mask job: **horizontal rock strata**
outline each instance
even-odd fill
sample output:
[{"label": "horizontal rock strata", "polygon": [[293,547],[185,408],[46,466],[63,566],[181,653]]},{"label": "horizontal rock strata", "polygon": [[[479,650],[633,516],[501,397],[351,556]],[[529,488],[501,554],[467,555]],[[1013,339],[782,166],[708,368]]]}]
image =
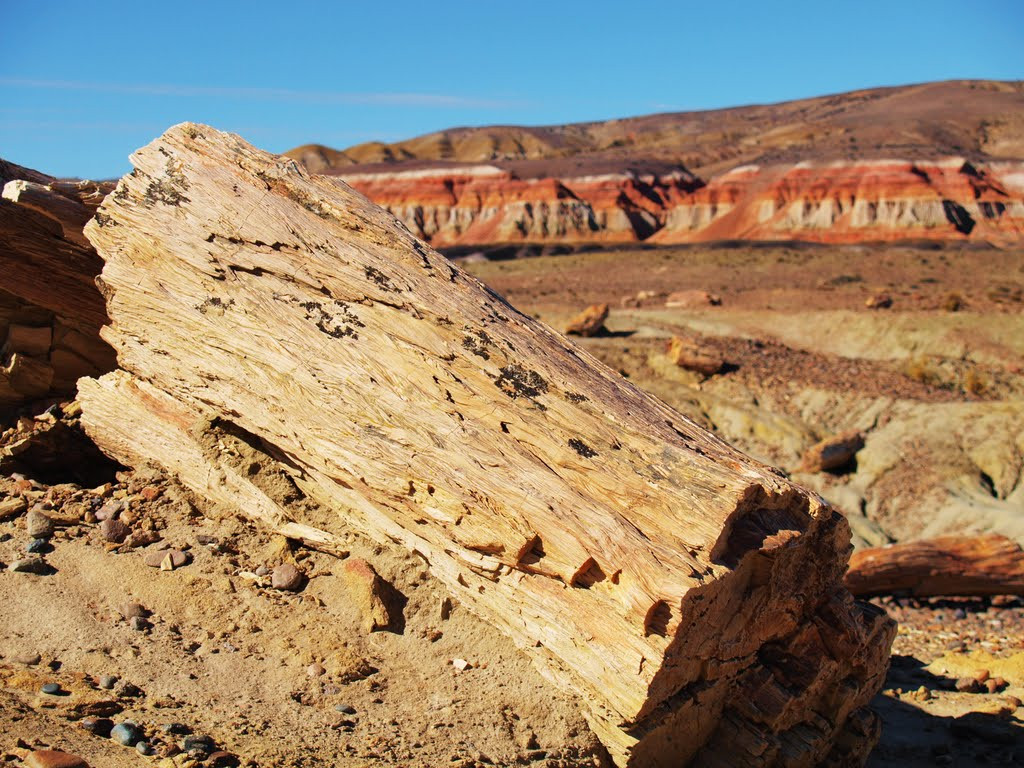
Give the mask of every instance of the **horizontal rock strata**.
[{"label": "horizontal rock strata", "polygon": [[972,164],[956,156],[942,161],[915,162],[896,160],[742,166],[702,181],[683,171],[663,175],[624,173],[582,177],[520,178],[495,166],[455,166],[363,173],[356,168],[339,171],[344,180],[398,217],[419,237],[440,248],[519,243],[566,244],[648,242],[670,244],[724,240],[799,240],[834,243],[904,240],[987,240],[1003,243],[1024,239],[1024,193],[1018,180],[1024,176],[1024,163]]},{"label": "horizontal rock strata", "polygon": [[205,126],[183,124],[133,155],[134,172],[123,178],[85,231],[105,262],[100,280],[111,321],[102,336],[116,349],[121,370],[79,384],[85,428],[103,449],[129,466],[157,462],[201,495],[326,550],[341,549],[352,530],[417,552],[460,602],[517,642],[553,682],[578,696],[590,722],[619,765],[854,765],[862,763],[878,728],[866,705],[882,683],[894,627],[885,615],[854,600],[841,584],[850,547],[846,520],[820,500],[727,446],[506,302],[413,237],[400,223],[337,180],[308,175],[292,160],[273,156]]}]

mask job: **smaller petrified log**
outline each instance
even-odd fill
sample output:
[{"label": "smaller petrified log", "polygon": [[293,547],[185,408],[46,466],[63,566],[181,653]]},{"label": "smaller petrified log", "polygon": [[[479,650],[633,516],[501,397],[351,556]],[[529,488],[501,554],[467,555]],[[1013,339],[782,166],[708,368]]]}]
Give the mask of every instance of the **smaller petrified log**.
[{"label": "smaller petrified log", "polygon": [[668,344],[667,353],[671,361],[678,366],[707,376],[711,376],[720,372],[725,367],[725,361],[716,351],[708,348],[694,340],[673,336]]},{"label": "smaller petrified log", "polygon": [[906,594],[917,596],[988,596],[1005,594],[1024,595],[1024,552],[1016,542],[999,535],[990,534],[976,537],[951,536],[862,550],[853,554],[845,581],[846,586],[855,596],[866,597],[877,595]]},{"label": "smaller petrified log", "polygon": [[844,466],[854,459],[856,453],[864,447],[864,435],[855,429],[825,439],[807,449],[802,458],[801,470],[808,472],[820,472],[833,470]]},{"label": "smaller petrified log", "polygon": [[665,304],[666,308],[684,308],[688,309],[715,306],[721,305],[722,301],[720,296],[700,290],[685,290],[671,293],[666,299]]},{"label": "smaller petrified log", "polygon": [[597,335],[604,330],[604,323],[609,313],[609,306],[606,302],[589,306],[582,312],[570,321],[566,328],[566,334],[588,337]]}]

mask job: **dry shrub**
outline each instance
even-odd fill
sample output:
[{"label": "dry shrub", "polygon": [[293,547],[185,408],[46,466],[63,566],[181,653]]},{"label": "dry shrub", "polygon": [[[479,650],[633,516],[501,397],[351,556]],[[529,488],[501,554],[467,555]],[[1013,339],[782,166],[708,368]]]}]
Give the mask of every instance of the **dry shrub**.
[{"label": "dry shrub", "polygon": [[938,363],[932,358],[921,355],[907,359],[903,364],[902,372],[905,376],[928,386],[939,387],[947,387],[951,384],[946,374]]}]

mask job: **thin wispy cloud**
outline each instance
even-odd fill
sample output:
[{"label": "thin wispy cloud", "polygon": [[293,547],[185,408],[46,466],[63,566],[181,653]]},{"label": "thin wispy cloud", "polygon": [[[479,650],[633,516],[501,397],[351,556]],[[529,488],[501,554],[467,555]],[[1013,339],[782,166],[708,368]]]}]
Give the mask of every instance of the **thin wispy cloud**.
[{"label": "thin wispy cloud", "polygon": [[481,99],[448,94],[409,92],[340,92],[251,87],[192,86],[154,83],[138,84],[33,79],[0,77],[0,86],[42,89],[190,98],[211,97],[261,101],[293,102],[323,104],[366,105],[406,107],[492,109],[507,109],[524,107],[524,103],[519,101],[494,99]]}]

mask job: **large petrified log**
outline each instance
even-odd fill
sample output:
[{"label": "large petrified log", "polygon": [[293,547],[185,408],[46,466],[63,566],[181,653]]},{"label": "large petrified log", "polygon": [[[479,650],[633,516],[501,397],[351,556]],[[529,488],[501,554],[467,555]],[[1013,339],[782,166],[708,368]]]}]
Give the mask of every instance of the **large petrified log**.
[{"label": "large petrified log", "polygon": [[1024,595],[1024,550],[1015,542],[996,533],[973,537],[942,537],[861,550],[852,556],[845,583],[853,594],[866,597],[875,595],[954,596]]},{"label": "large petrified log", "polygon": [[403,225],[340,182],[306,174],[294,161],[255,150],[237,137],[185,123],[134,154],[134,169],[105,201],[85,232],[105,261],[100,281],[111,320],[102,335],[117,350],[121,371],[79,383],[86,429],[103,449],[129,466],[157,461],[200,494],[326,550],[341,549],[353,530],[415,551],[461,602],[526,649],[549,678],[578,695],[594,729],[620,765],[799,765],[861,763],[878,729],[864,706],[881,684],[894,628],[885,614],[855,602],[841,584],[850,547],[846,520],[818,499],[719,441],[503,300],[413,237]]},{"label": "large petrified log", "polygon": [[43,174],[0,160],[0,252],[3,266],[0,299],[0,411],[28,400],[71,393],[79,376],[102,374],[115,366],[114,351],[99,338],[99,330],[106,321],[105,302],[93,282],[103,263],[83,235],[82,229],[112,185],[106,184],[58,181]]}]

